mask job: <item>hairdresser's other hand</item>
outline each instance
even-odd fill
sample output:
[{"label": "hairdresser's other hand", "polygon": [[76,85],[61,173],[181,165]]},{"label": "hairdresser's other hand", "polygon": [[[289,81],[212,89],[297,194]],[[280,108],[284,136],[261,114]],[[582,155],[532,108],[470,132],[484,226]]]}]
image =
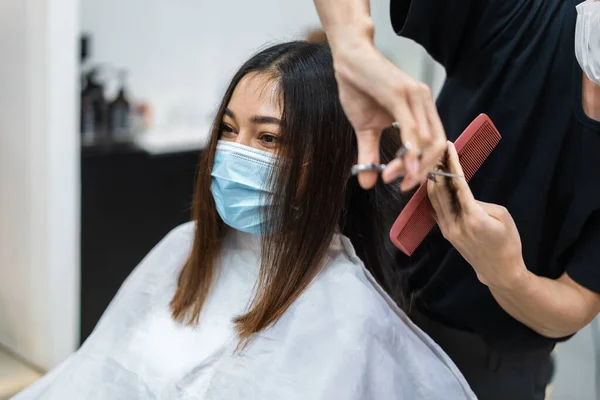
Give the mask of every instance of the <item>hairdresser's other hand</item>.
[{"label": "hairdresser's other hand", "polygon": [[[491,288],[509,288],[520,280],[527,272],[522,256],[520,236],[513,219],[506,209],[498,205],[476,201],[466,181],[454,178],[450,182],[445,178],[437,177],[436,182],[428,181],[428,194],[436,214],[437,221],[443,235],[456,249],[474,269],[480,281]],[[459,175],[463,175],[456,150],[453,144],[448,141],[449,167],[449,172]]]},{"label": "hairdresser's other hand", "polygon": [[[333,51],[336,76],[342,105],[346,114],[355,130],[358,142],[358,164],[379,163],[379,141],[382,130],[396,121],[400,126],[402,143],[410,143],[410,149],[403,160],[397,159],[391,162],[382,175],[384,181],[390,182],[407,173],[402,185],[402,190],[409,190],[425,179],[428,171],[435,165],[445,148],[446,137],[430,89],[424,84],[412,78],[394,65],[374,46],[372,36],[347,34],[328,36]],[[358,178],[362,188],[370,188],[375,184],[377,177],[376,173],[364,173]],[[418,155],[421,150],[423,155],[420,161]]]}]

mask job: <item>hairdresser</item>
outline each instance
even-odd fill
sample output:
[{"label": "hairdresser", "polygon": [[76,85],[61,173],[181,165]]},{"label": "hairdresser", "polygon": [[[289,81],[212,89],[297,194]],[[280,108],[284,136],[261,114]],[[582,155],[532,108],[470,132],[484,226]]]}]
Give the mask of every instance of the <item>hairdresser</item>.
[{"label": "hairdresser", "polygon": [[[393,119],[400,124],[403,143],[409,144],[408,156],[389,165],[382,175],[387,183],[406,173],[402,188],[406,190],[421,182],[445,148],[449,148],[451,170],[460,172],[454,147],[444,145],[444,130],[453,141],[478,113],[488,113],[504,138],[469,184],[458,179],[428,183],[429,195],[438,217],[439,230],[431,234],[409,261],[417,267],[407,271],[407,291],[413,299],[411,316],[455,361],[480,399],[541,399],[552,374],[551,353],[556,343],[567,339],[591,321],[600,311],[600,96],[600,4],[593,1],[554,0],[391,0],[391,21],[396,32],[419,43],[446,69],[447,79],[437,101],[438,118],[430,92],[393,65],[375,48],[368,0],[314,0],[333,52],[340,95],[345,110],[355,128],[359,143],[359,164],[377,162],[378,132]],[[378,177],[373,173],[363,173],[359,180],[364,188],[370,188]],[[408,261],[399,254],[399,268]]]}]

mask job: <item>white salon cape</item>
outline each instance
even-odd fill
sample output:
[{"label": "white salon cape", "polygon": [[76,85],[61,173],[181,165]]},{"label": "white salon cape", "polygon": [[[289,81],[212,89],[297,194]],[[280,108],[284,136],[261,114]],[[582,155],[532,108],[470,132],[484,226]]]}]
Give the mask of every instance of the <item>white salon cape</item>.
[{"label": "white salon cape", "polygon": [[333,241],[324,270],[274,326],[258,334],[242,352],[234,352],[238,343],[232,319],[246,310],[251,299],[258,272],[259,243],[256,237],[234,231],[229,232],[224,241],[219,275],[202,315],[199,325],[194,328],[180,325],[170,317],[169,303],[176,290],[178,275],[189,252],[194,234],[194,225],[189,223],[174,230],[145,258],[124,283],[91,335],[78,351],[32,386],[15,396],[13,400],[159,400],[186,399],[221,400],[364,400],[475,399],[474,395],[462,375],[445,353],[407,318],[375,282],[356,255],[348,239],[338,234]]}]

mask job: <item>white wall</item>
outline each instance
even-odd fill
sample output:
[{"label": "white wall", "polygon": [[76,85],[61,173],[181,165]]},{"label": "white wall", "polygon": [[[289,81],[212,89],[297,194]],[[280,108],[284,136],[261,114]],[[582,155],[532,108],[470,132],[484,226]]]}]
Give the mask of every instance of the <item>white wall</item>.
[{"label": "white wall", "polygon": [[600,317],[597,317],[593,322],[579,332],[571,339],[565,343],[560,343],[556,350],[556,371],[551,390],[551,400],[596,400],[600,399],[600,358]]},{"label": "white wall", "polygon": [[76,348],[78,338],[79,270],[79,163],[77,111],[77,70],[78,0],[5,0],[0,3],[0,117],[0,342],[41,368],[50,368]]},{"label": "white wall", "polygon": [[[207,0],[82,0],[81,30],[92,35],[92,57],[89,64],[106,64],[130,70],[129,88],[133,98],[149,100],[153,104],[156,129],[175,136],[174,131],[189,128],[196,135],[205,135],[214,110],[235,70],[254,52],[266,44],[303,37],[307,30],[321,25],[311,0],[258,0],[252,1],[230,0],[217,1]],[[417,77],[422,75],[424,62],[428,59],[425,52],[413,42],[398,37],[393,33],[389,20],[389,0],[372,0],[372,14],[378,26],[376,40],[382,50],[409,73]],[[109,81],[109,96],[115,93],[114,78]],[[433,85],[440,86],[439,76]]]},{"label": "white wall", "polygon": [[[285,1],[277,0],[244,1],[236,0],[215,1],[203,0],[179,0],[175,1],[155,0],[83,0],[82,5],[81,30],[92,35],[92,56],[90,63],[104,63],[130,70],[130,85],[132,97],[149,100],[153,106],[155,123],[158,129],[174,130],[183,127],[201,130],[206,128],[228,81],[235,71],[248,56],[267,43],[298,37],[308,28],[319,24],[312,2],[304,0]],[[110,92],[115,93],[112,85]]]}]

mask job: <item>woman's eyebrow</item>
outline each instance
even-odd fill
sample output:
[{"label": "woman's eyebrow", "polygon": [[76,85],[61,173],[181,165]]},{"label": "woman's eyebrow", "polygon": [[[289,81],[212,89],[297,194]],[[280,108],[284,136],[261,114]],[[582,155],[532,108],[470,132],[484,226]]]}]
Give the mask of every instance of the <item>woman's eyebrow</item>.
[{"label": "woman's eyebrow", "polygon": [[251,122],[255,124],[266,124],[281,125],[282,123],[281,119],[273,117],[265,116],[254,116],[251,118]]},{"label": "woman's eyebrow", "polygon": [[[251,122],[254,124],[265,124],[282,125],[282,123],[281,119],[274,117],[268,116],[264,116],[256,115],[251,118]],[[235,119],[235,113],[228,108],[224,108],[224,114],[229,117]]]},{"label": "woman's eyebrow", "polygon": [[231,110],[226,107],[224,110],[224,114],[227,116],[231,117],[231,118],[235,119],[235,115],[234,114]]}]

